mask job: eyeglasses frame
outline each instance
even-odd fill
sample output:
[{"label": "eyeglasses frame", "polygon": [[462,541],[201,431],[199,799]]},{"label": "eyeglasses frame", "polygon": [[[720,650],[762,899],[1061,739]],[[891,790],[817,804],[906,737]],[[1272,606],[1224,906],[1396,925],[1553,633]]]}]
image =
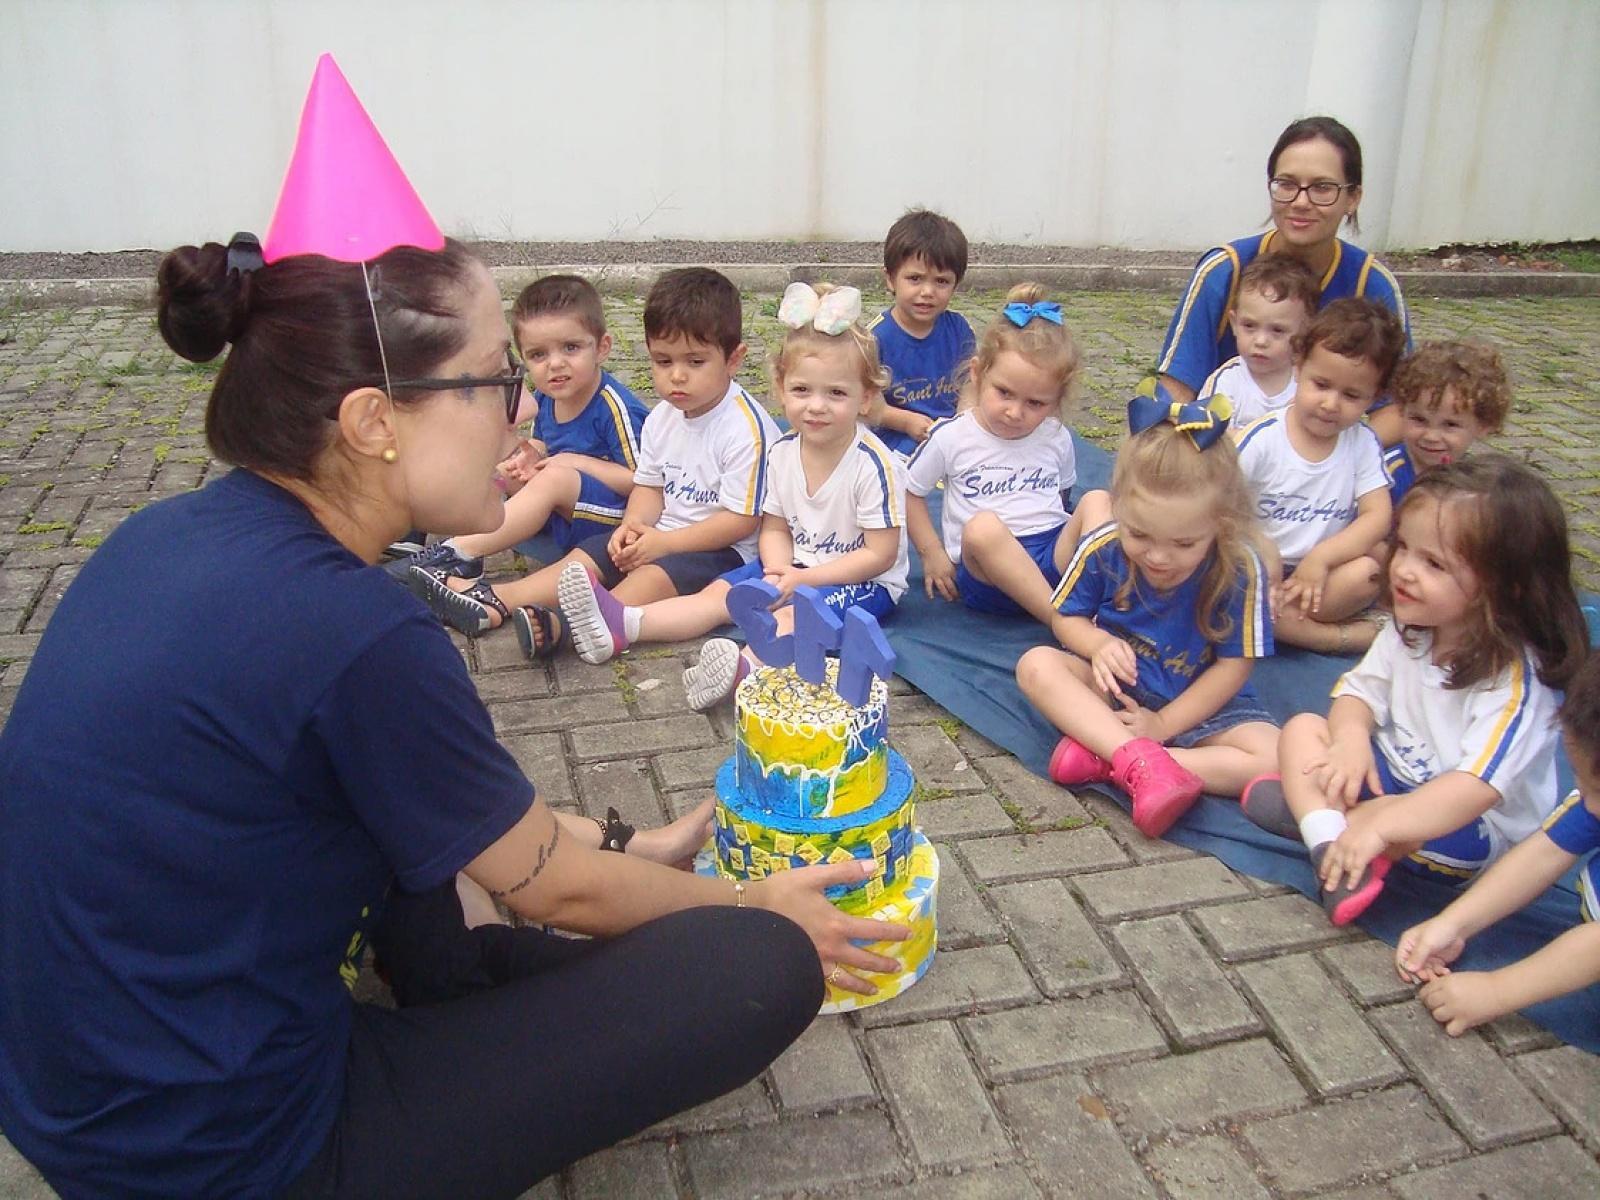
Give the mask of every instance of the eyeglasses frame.
[{"label": "eyeglasses frame", "polygon": [[[507,364],[511,374],[497,377],[471,377],[398,379],[389,381],[387,386],[392,390],[444,391],[449,390],[469,390],[476,387],[500,387],[504,389],[506,418],[509,425],[515,425],[522,387],[525,380],[526,369],[524,364],[518,361],[507,351]],[[377,383],[367,386],[382,386]]]},{"label": "eyeglasses frame", "polygon": [[[1319,180],[1309,184],[1300,184],[1288,177],[1273,177],[1268,180],[1267,188],[1270,200],[1276,203],[1287,205],[1294,204],[1303,192],[1311,204],[1320,208],[1330,207],[1337,203],[1341,195],[1346,191],[1359,187],[1359,184],[1337,184],[1330,180]],[[1273,193],[1274,186],[1280,180],[1296,187],[1295,194],[1287,199],[1281,199]],[[1336,190],[1332,197],[1326,201],[1318,201],[1312,194],[1312,188],[1333,186]]]}]

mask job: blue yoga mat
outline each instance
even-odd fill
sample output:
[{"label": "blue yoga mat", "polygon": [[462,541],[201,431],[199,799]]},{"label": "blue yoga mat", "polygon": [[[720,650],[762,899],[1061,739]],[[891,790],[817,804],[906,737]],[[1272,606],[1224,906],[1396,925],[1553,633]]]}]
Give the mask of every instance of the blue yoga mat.
[{"label": "blue yoga mat", "polygon": [[[978,614],[959,604],[926,598],[919,565],[914,552],[911,585],[885,630],[897,656],[896,672],[975,731],[1014,754],[1033,772],[1043,777],[1059,734],[1024,699],[1013,678],[1016,661],[1032,646],[1053,643],[1049,631],[1029,619]],[[1241,873],[1292,887],[1313,899],[1319,890],[1303,845],[1262,831],[1245,818],[1235,800],[1206,796],[1167,833],[1168,840],[1213,855]],[[1570,875],[1532,905],[1478,934],[1457,964],[1464,969],[1491,969],[1532,953],[1580,920],[1574,875]],[[1301,711],[1325,712],[1333,682],[1354,661],[1288,648],[1256,665],[1252,678],[1261,700],[1280,722]],[[1454,886],[1404,871],[1391,872],[1382,896],[1358,922],[1366,931],[1393,946],[1404,929],[1436,913],[1459,892]],[[1592,1052],[1600,1052],[1600,986],[1532,1007],[1525,1014],[1564,1040]],[[1076,444],[1080,491],[1107,485],[1111,457],[1079,439]],[[1572,773],[1564,758],[1560,762],[1562,795],[1572,786]],[[1126,808],[1128,800],[1117,790],[1106,792]],[[939,501],[935,493],[929,507],[937,514]]]}]

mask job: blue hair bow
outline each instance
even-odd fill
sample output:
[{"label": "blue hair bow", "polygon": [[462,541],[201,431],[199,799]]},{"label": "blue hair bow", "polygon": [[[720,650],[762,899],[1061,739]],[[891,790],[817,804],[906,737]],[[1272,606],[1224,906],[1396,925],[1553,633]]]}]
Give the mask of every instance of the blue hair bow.
[{"label": "blue hair bow", "polygon": [[1029,303],[1016,301],[1005,304],[1002,315],[1018,328],[1024,327],[1036,316],[1059,326],[1064,324],[1061,306],[1057,302],[1044,301]]},{"label": "blue hair bow", "polygon": [[1138,434],[1164,421],[1169,422],[1182,432],[1187,433],[1196,448],[1203,451],[1221,439],[1227,429],[1232,413],[1231,400],[1217,392],[1204,401],[1181,403],[1173,398],[1164,385],[1152,375],[1141,382],[1129,404],[1128,420],[1131,433]]}]

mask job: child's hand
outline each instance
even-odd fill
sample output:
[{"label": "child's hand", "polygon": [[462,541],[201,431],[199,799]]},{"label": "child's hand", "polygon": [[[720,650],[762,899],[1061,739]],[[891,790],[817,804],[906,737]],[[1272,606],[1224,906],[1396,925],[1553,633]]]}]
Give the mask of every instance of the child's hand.
[{"label": "child's hand", "polygon": [[1122,697],[1123,708],[1115,714],[1133,738],[1146,738],[1163,744],[1168,736],[1161,714],[1156,711],[1142,707],[1130,697]]},{"label": "child's hand", "polygon": [[1092,654],[1089,661],[1095,682],[1102,692],[1121,701],[1126,705],[1130,703],[1124,696],[1121,685],[1125,683],[1131,686],[1137,682],[1137,658],[1131,646],[1121,639],[1107,635]]},{"label": "child's hand", "polygon": [[613,562],[620,569],[629,570],[624,561],[629,553],[629,549],[646,527],[633,520],[625,519],[618,527],[607,543],[607,551]]},{"label": "child's hand", "polygon": [[906,416],[907,432],[919,443],[925,442],[934,423],[933,419],[922,414],[909,411]]},{"label": "child's hand", "polygon": [[560,452],[554,455],[543,457],[538,464],[538,469],[542,470],[554,466],[565,466],[577,471],[581,471],[583,467],[592,461],[591,456],[584,455],[571,452]]},{"label": "child's hand", "polygon": [[614,557],[614,561],[618,567],[629,573],[639,568],[654,563],[671,552],[666,540],[668,534],[654,527],[641,530],[623,549],[621,559]]},{"label": "child's hand", "polygon": [[1351,813],[1348,827],[1324,852],[1320,865],[1320,873],[1325,891],[1336,891],[1342,886],[1354,886],[1370,862],[1388,849],[1388,843],[1370,827],[1370,821],[1364,820],[1361,810]]},{"label": "child's hand", "polygon": [[1312,760],[1304,769],[1330,804],[1349,810],[1358,802],[1364,787],[1374,795],[1380,794],[1383,789],[1369,739],[1335,739],[1323,755]]},{"label": "child's hand", "polygon": [[937,596],[949,601],[955,601],[960,597],[956,582],[956,566],[942,548],[932,553],[923,555],[923,568],[926,593],[930,599]]},{"label": "child's hand", "polygon": [[498,465],[497,470],[505,477],[527,484],[539,468],[543,453],[536,443],[527,439],[522,439],[515,450],[503,461]]},{"label": "child's hand", "polygon": [[794,588],[804,583],[806,576],[806,568],[794,564],[776,571],[766,571],[763,575],[764,581],[773,585],[778,591],[779,595],[769,608],[774,611],[791,602]]},{"label": "child's hand", "polygon": [[1450,973],[1450,965],[1465,949],[1465,941],[1456,925],[1441,915],[1413,927],[1403,933],[1396,947],[1395,966],[1401,980],[1408,983],[1426,983]]},{"label": "child's hand", "polygon": [[1301,616],[1308,617],[1320,611],[1323,594],[1330,571],[1321,558],[1314,551],[1297,566],[1295,570],[1282,585],[1282,603],[1286,605],[1298,604]]},{"label": "child's hand", "polygon": [[1426,984],[1419,991],[1418,996],[1435,1020],[1445,1027],[1445,1032],[1451,1036],[1459,1036],[1472,1028],[1513,1011],[1498,985],[1497,972],[1473,972],[1449,973]]}]

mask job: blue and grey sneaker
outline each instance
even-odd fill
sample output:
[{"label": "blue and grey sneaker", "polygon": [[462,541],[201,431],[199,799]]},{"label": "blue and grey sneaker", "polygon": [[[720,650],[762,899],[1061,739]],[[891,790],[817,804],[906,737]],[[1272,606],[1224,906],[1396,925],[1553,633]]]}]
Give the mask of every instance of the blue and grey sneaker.
[{"label": "blue and grey sneaker", "polygon": [[479,558],[467,558],[457,553],[453,547],[444,542],[439,542],[386,564],[384,569],[397,579],[408,581],[412,567],[424,568],[428,572],[466,579],[479,579],[483,573],[483,560]]},{"label": "blue and grey sneaker", "polygon": [[423,550],[426,546],[427,535],[425,531],[417,530],[411,530],[402,537],[389,545],[385,551],[385,555],[390,558],[396,558],[409,556]]}]

